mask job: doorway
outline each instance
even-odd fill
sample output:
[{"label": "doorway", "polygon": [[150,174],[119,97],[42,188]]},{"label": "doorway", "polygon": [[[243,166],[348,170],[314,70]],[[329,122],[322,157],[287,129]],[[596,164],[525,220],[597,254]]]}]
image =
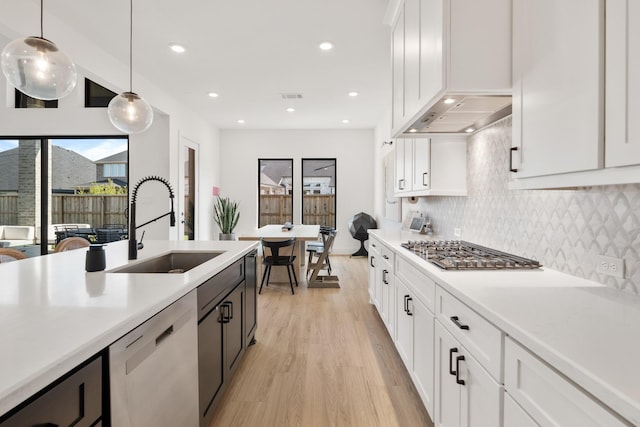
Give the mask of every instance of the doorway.
[{"label": "doorway", "polygon": [[197,181],[198,158],[199,144],[182,137],[181,160],[182,170],[181,174],[183,194],[182,201],[181,218],[182,234],[184,240],[196,240],[197,227],[197,211],[196,207]]}]

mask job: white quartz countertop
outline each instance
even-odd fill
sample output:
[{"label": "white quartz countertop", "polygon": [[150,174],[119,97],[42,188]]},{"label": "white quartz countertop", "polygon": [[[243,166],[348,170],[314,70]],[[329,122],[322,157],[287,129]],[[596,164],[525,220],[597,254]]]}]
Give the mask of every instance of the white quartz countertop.
[{"label": "white quartz countertop", "polygon": [[640,296],[621,291],[590,281],[549,269],[517,271],[450,271],[443,270],[399,246],[402,242],[427,238],[415,233],[392,230],[369,230],[370,234],[377,237],[404,259],[422,270],[444,289],[451,293],[584,389],[635,425],[640,425]]},{"label": "white quartz countertop", "polygon": [[[144,241],[145,249],[138,251],[138,260],[128,261],[128,241],[111,243],[106,246],[106,270],[102,272],[85,273],[85,250],[75,250],[13,262],[0,264],[0,340],[2,347],[0,354],[0,416],[76,366],[108,346],[119,338],[195,288],[207,279],[257,247],[259,242],[241,241]],[[111,269],[173,251],[221,251],[220,255],[182,274],[139,274],[111,273]]]}]

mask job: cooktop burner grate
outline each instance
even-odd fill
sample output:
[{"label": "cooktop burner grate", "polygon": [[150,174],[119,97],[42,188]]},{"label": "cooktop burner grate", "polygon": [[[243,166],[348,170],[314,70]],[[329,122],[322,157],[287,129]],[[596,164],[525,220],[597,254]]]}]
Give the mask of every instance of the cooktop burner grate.
[{"label": "cooktop burner grate", "polygon": [[446,270],[482,270],[511,269],[536,269],[542,265],[537,261],[510,254],[461,240],[439,240],[433,241],[421,240],[419,241],[409,241],[400,245],[411,251],[422,258]]}]

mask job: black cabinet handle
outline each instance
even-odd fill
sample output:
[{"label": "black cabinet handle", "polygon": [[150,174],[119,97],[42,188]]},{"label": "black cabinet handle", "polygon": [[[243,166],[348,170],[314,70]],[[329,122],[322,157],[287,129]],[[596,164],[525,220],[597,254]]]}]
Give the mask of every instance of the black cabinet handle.
[{"label": "black cabinet handle", "polygon": [[468,325],[465,325],[460,322],[458,316],[451,316],[450,319],[459,329],[464,330],[468,330],[470,329]]},{"label": "black cabinet handle", "polygon": [[225,302],[220,305],[220,313],[221,311],[220,319],[220,323],[229,323],[231,318],[230,317],[229,307],[229,303]]},{"label": "black cabinet handle", "polygon": [[449,350],[449,371],[450,375],[455,376],[457,375],[457,371],[454,371],[453,368],[453,361],[452,363],[453,354],[458,352],[458,348],[454,347]]},{"label": "black cabinet handle", "polygon": [[383,283],[388,285],[390,283],[387,281],[388,271],[386,270],[387,269],[383,270],[383,275],[382,277]]},{"label": "black cabinet handle", "polygon": [[382,255],[385,260],[388,260],[390,258],[386,255]]},{"label": "black cabinet handle", "polygon": [[513,153],[516,151],[518,151],[518,147],[512,147],[510,148],[509,163],[509,168],[510,172],[518,172],[518,170],[517,168],[513,168]]},{"label": "black cabinet handle", "polygon": [[230,311],[229,320],[233,319],[234,315],[233,304],[233,302],[229,302],[228,305],[229,303]]},{"label": "black cabinet handle", "polygon": [[407,300],[407,315],[412,316],[413,314],[410,309],[409,306],[409,301],[410,303],[413,299],[410,297],[408,297]]},{"label": "black cabinet handle", "polygon": [[408,298],[411,296],[409,295],[404,295],[404,309],[405,313],[408,313],[409,309],[408,308]]},{"label": "black cabinet handle", "polygon": [[460,379],[459,376],[459,365],[460,361],[464,361],[465,360],[465,356],[461,355],[456,357],[456,371],[455,375],[456,379],[456,383],[460,385],[465,385],[465,381]]},{"label": "black cabinet handle", "polygon": [[423,181],[423,186],[428,187],[429,185],[429,184],[425,182],[425,178],[427,178],[428,174],[428,172],[424,172],[423,175],[423,179],[422,177]]},{"label": "black cabinet handle", "polygon": [[377,247],[375,243],[371,243],[371,246],[375,248],[376,247]]},{"label": "black cabinet handle", "polygon": [[370,266],[373,268],[375,268],[374,261],[375,257],[373,256],[371,256],[370,261]]}]

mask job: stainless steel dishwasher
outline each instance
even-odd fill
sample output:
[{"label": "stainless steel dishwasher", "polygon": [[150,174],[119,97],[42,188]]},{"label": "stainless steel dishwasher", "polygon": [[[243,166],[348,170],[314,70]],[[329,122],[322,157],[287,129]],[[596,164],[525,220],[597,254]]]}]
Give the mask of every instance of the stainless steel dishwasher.
[{"label": "stainless steel dishwasher", "polygon": [[117,341],[109,348],[110,366],[110,387],[112,425],[120,427],[198,426],[198,377],[196,303],[196,291],[194,290],[159,313]]}]

